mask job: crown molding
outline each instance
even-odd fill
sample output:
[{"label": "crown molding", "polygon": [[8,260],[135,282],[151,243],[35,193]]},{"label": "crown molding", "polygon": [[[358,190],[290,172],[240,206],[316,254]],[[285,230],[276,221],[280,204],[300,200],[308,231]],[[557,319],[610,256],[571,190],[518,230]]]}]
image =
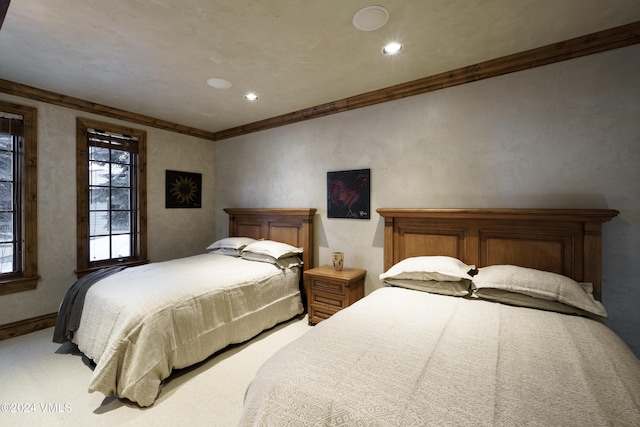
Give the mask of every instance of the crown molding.
[{"label": "crown molding", "polygon": [[218,141],[273,128],[408,97],[507,74],[632,45],[640,43],[640,21],[514,54],[464,67],[404,83],[262,120],[216,132],[210,132],[72,97],[6,80],[0,79],[0,92],[53,104],[86,112],[214,141]]}]

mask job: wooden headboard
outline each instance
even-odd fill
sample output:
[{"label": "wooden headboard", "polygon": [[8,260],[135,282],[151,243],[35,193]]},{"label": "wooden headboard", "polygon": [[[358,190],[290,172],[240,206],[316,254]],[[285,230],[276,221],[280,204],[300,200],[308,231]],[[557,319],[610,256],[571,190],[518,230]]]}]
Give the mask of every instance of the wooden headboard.
[{"label": "wooden headboard", "polygon": [[281,242],[303,248],[304,271],[313,267],[313,218],[317,209],[311,208],[225,208],[224,210],[229,216],[229,236],[236,236],[251,237],[257,239],[267,239]]},{"label": "wooden headboard", "polygon": [[579,282],[593,283],[595,299],[601,300],[601,224],[610,220],[618,214],[616,210],[550,209],[381,209],[376,210],[385,220],[384,243],[384,271],[403,258],[426,255],[442,255],[455,257],[466,263],[481,267],[500,264],[510,264],[558,273],[570,277]]}]

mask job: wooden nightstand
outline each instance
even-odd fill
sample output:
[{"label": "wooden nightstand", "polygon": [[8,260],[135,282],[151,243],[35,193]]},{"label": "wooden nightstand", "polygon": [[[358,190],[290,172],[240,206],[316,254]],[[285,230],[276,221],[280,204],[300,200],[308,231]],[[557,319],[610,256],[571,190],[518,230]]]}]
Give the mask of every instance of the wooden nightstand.
[{"label": "wooden nightstand", "polygon": [[341,271],[336,271],[332,266],[326,265],[308,270],[304,272],[304,281],[308,307],[309,324],[314,325],[327,318],[344,308],[350,305],[364,296],[364,279],[366,274],[366,270],[350,268],[345,268]]}]

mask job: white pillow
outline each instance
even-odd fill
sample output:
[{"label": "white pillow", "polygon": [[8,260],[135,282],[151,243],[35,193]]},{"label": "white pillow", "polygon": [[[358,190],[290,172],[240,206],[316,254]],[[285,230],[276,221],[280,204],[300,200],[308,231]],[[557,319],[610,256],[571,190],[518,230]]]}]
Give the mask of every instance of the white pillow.
[{"label": "white pillow", "polygon": [[260,240],[252,243],[243,248],[242,253],[249,252],[270,256],[276,259],[299,255],[303,252],[302,248],[297,248],[288,244],[269,240]]},{"label": "white pillow", "polygon": [[384,273],[380,275],[380,280],[389,279],[399,279],[449,281],[459,281],[463,279],[472,280],[468,272],[475,269],[475,265],[467,265],[456,258],[445,256],[421,256],[407,258],[397,263]]},{"label": "white pillow", "polygon": [[251,252],[242,252],[241,258],[251,261],[255,261],[267,263],[272,264],[282,269],[290,269],[296,267],[302,267],[303,263],[301,259],[297,256],[293,256],[278,258],[278,259],[268,255]]},{"label": "white pillow", "polygon": [[470,294],[471,281],[467,279],[463,279],[459,281],[441,281],[429,280],[425,281],[421,280],[399,279],[387,279],[383,281],[385,285],[410,289],[443,295],[454,296],[465,296]]},{"label": "white pillow", "polygon": [[506,302],[518,305],[517,300],[523,298],[508,298],[508,292],[525,295],[537,299],[557,302],[603,317],[607,317],[607,312],[600,302],[596,301],[590,293],[579,283],[566,276],[554,273],[511,265],[495,265],[477,269],[478,273],[472,279],[476,289],[474,296],[490,299],[496,301],[503,297]]},{"label": "white pillow", "polygon": [[236,249],[230,248],[215,248],[213,249],[208,249],[207,252],[211,254],[226,255],[228,256],[239,257],[241,256],[241,251]]},{"label": "white pillow", "polygon": [[206,248],[207,250],[223,248],[233,249],[240,250],[246,246],[258,240],[252,238],[246,237],[229,237],[218,240],[210,245]]}]

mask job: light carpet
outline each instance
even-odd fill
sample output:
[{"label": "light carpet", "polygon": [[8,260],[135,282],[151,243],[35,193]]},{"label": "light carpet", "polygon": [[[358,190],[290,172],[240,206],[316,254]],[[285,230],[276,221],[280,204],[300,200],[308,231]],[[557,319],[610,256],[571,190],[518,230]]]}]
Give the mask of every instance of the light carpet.
[{"label": "light carpet", "polygon": [[0,426],[72,426],[76,425],[107,426],[236,426],[240,416],[245,390],[262,364],[276,351],[311,329],[305,315],[281,324],[240,345],[231,346],[193,367],[175,372],[165,383],[155,404],[148,408],[141,408],[130,402],[87,391],[92,369],[88,360],[70,342],[62,345],[51,342],[53,327],[0,342]]}]

